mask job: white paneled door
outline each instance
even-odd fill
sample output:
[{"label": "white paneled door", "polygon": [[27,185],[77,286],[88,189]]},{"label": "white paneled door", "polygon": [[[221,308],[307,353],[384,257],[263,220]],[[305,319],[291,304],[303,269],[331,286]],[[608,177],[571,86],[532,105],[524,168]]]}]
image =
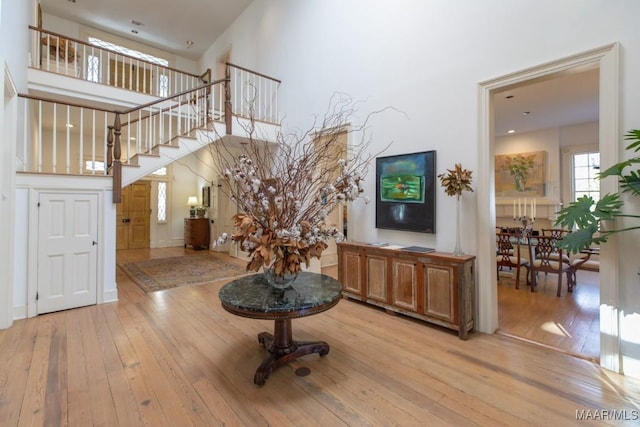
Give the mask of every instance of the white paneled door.
[{"label": "white paneled door", "polygon": [[97,242],[98,220],[98,194],[74,193],[44,193],[39,194],[38,280],[37,313],[40,314],[88,305],[97,304]]}]

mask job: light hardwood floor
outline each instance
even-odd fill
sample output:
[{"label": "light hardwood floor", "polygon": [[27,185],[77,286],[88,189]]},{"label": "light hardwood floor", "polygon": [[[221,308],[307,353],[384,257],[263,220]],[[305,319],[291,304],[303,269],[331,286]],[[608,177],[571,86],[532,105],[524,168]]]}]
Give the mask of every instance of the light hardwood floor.
[{"label": "light hardwood floor", "polygon": [[[217,294],[224,281],[145,294],[118,270],[119,302],[49,314],[15,322],[11,328],[0,332],[0,425],[139,426],[235,425],[242,426],[364,426],[406,426],[621,425],[637,425],[637,421],[592,421],[602,410],[624,411],[632,419],[640,400],[640,381],[605,371],[589,361],[502,336],[473,333],[468,341],[460,341],[455,333],[345,299],[329,311],[293,321],[293,334],[296,339],[323,339],[332,346],[328,356],[308,355],[274,372],[263,387],[253,385],[253,374],[266,353],[257,342],[257,333],[273,328],[272,322],[237,317],[222,310]],[[193,253],[181,248],[120,252],[119,261]],[[576,423],[576,411],[591,411],[591,421]],[[307,376],[296,376],[295,369],[307,366],[312,372]]]},{"label": "light hardwood floor", "polygon": [[597,362],[599,358],[600,335],[599,320],[599,272],[577,271],[577,285],[572,293],[568,293],[564,278],[561,298],[556,296],[557,284],[557,275],[550,274],[546,277],[541,273],[536,292],[532,293],[525,283],[525,279],[521,278],[520,289],[515,290],[515,279],[501,272],[498,283],[499,333],[519,338],[544,345]]}]

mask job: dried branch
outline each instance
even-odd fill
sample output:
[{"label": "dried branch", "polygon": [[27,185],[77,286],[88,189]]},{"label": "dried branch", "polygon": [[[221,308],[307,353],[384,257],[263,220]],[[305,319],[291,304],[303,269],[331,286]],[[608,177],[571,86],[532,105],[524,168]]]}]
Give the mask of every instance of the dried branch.
[{"label": "dried branch", "polygon": [[[370,118],[386,109],[369,113],[360,125],[354,125],[350,120],[357,111],[357,104],[348,96],[337,94],[332,97],[329,108],[322,118],[316,117],[309,128],[301,132],[280,132],[273,142],[257,134],[256,122],[251,118],[245,128],[248,136],[243,143],[233,145],[221,138],[222,143],[211,144],[211,153],[228,183],[227,195],[238,207],[240,213],[233,218],[238,231],[231,236],[224,234],[216,242],[223,243],[230,239],[240,243],[241,249],[253,255],[246,269],[256,271],[264,265],[269,266],[275,260],[275,275],[300,271],[302,261],[308,266],[312,257],[319,257],[330,239],[342,240],[344,236],[339,230],[326,226],[325,219],[338,205],[362,198],[368,203],[368,198],[363,196],[362,183],[370,164],[380,152],[373,154],[368,152],[371,141],[367,131]],[[350,139],[348,144],[342,142],[348,135]]]}]

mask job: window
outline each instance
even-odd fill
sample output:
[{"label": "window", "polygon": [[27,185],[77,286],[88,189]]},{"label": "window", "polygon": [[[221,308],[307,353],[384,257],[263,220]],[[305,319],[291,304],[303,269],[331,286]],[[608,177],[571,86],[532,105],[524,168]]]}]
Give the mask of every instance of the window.
[{"label": "window", "polygon": [[105,163],[102,161],[85,160],[85,170],[91,172],[104,172],[105,170]]},{"label": "window", "polygon": [[167,218],[167,182],[158,182],[158,186],[157,209],[157,222],[166,222]]},{"label": "window", "polygon": [[599,173],[600,157],[599,152],[584,152],[575,154],[572,159],[573,167],[573,199],[574,201],[583,196],[591,196],[595,202],[599,200],[600,193],[599,181],[596,175]]},{"label": "window", "polygon": [[168,93],[169,87],[169,79],[167,75],[163,74],[161,76],[160,74],[159,85],[159,90],[158,92],[160,97],[167,97],[169,92]]},{"label": "window", "polygon": [[108,42],[104,41],[94,37],[89,37],[88,40],[90,44],[99,47],[119,53],[124,54],[129,56],[147,61],[159,65],[164,66],[168,66],[168,61],[164,59],[148,54],[147,54],[134,50],[121,46]]},{"label": "window", "polygon": [[93,82],[99,83],[101,81],[100,70],[100,62],[98,56],[92,55],[87,56],[87,80]]}]

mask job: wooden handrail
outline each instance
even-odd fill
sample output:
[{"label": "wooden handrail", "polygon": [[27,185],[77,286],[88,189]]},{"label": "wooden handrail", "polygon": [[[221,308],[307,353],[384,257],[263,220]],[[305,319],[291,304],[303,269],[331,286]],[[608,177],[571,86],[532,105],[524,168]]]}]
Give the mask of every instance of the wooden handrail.
[{"label": "wooden handrail", "polygon": [[213,82],[202,85],[195,88],[185,90],[181,92],[171,96],[157,100],[152,101],[148,103],[134,107],[124,110],[112,111],[115,113],[124,114],[128,114],[137,110],[150,107],[151,106],[158,103],[165,102],[173,98],[183,96],[192,92],[204,89],[220,83],[229,81],[225,78],[226,79],[220,79]]},{"label": "wooden handrail", "polygon": [[57,33],[29,25],[29,29],[30,29],[59,38],[68,40],[72,42],[84,45],[90,48],[100,49],[105,50],[124,57],[128,58],[132,60],[137,61],[168,70],[190,76],[190,77],[199,78],[201,77],[199,75],[188,72],[181,70],[176,69],[168,66],[164,66],[147,60],[122,53],[98,46],[93,45],[84,41],[70,37]]},{"label": "wooden handrail", "polygon": [[229,67],[237,68],[237,69],[245,71],[256,75],[276,82],[281,84],[281,81],[277,79],[258,72],[249,69],[244,67],[240,66],[228,62],[225,64]]},{"label": "wooden handrail", "polygon": [[26,94],[20,93],[16,96],[20,97],[40,101],[54,103],[58,104],[72,106],[70,107],[85,108],[95,110],[107,113],[116,113],[116,111],[102,108],[94,106],[84,105],[67,101],[62,101],[58,99],[49,98],[45,97]]}]

